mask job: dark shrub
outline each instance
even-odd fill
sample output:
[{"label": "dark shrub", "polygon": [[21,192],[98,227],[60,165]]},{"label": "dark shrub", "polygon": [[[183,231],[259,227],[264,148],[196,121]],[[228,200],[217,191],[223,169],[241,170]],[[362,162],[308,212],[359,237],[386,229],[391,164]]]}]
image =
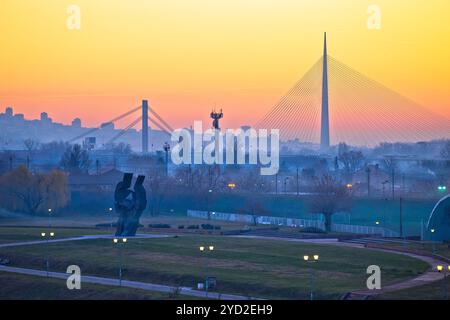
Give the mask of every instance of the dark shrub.
[{"label": "dark shrub", "polygon": [[149,227],[152,228],[169,228],[172,227],[168,224],[149,224]]},{"label": "dark shrub", "polygon": [[300,228],[300,232],[307,233],[325,233],[325,231],[321,229],[314,227],[303,227],[305,228]]}]

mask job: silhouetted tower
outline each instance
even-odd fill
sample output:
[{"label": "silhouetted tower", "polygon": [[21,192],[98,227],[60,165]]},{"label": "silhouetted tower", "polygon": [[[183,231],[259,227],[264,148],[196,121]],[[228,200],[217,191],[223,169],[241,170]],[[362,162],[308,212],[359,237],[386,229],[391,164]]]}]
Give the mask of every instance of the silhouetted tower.
[{"label": "silhouetted tower", "polygon": [[143,99],[142,104],[142,152],[144,153],[148,153],[148,101]]},{"label": "silhouetted tower", "polygon": [[327,58],[327,52],[326,31],[324,34],[324,40],[323,63],[322,86],[322,97],[321,120],[321,142],[320,146],[322,150],[327,150],[330,146],[329,120],[328,92],[328,81]]},{"label": "silhouetted tower", "polygon": [[215,112],[215,110],[213,110],[210,115],[210,116],[213,120],[212,125],[213,129],[221,130],[220,129],[219,125],[219,121],[222,117],[223,119],[223,113],[221,108],[220,112]]}]

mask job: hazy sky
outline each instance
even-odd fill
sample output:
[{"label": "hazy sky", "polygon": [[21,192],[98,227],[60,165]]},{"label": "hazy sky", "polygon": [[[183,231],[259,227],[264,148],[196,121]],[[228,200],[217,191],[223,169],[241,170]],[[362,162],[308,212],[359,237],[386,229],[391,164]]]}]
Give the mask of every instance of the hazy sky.
[{"label": "hazy sky", "polygon": [[[207,119],[212,106],[222,107],[225,113],[224,128],[253,122],[267,112],[321,55],[324,30],[328,33],[329,53],[339,60],[437,112],[450,118],[450,0],[313,0],[183,0],[0,0],[0,109],[10,105],[30,118],[38,117],[40,111],[47,111],[54,120],[67,123],[77,116],[83,118],[84,124],[95,125],[137,106],[144,97],[174,126],[187,126],[197,119]],[[377,4],[382,12],[380,30],[370,30],[367,26],[369,4]],[[78,5],[81,11],[81,30],[70,30],[67,26],[69,4]]]}]

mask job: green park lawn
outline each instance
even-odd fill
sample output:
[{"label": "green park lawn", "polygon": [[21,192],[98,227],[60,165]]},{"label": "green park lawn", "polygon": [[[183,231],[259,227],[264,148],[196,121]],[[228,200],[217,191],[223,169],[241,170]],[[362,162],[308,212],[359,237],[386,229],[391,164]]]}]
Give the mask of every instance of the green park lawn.
[{"label": "green park lawn", "polygon": [[450,276],[447,276],[446,281],[443,280],[434,282],[429,284],[417,287],[396,291],[374,296],[374,299],[379,300],[446,300],[446,295],[445,286],[447,286],[448,293],[448,297],[450,297]]},{"label": "green park lawn", "polygon": [[138,289],[121,287],[108,286],[93,284],[82,284],[81,290],[69,290],[67,289],[65,280],[39,277],[5,272],[0,272],[0,300],[76,300],[126,300],[159,299],[188,299],[191,297],[185,296],[172,296],[167,293],[153,292]]},{"label": "green park lawn", "polygon": [[[380,265],[382,272],[383,285],[414,277],[426,271],[429,266],[421,261],[392,253],[354,248],[280,241],[205,235],[180,235],[172,238],[143,239],[130,239],[126,244],[114,245],[111,240],[105,239],[55,243],[46,245],[36,245],[0,248],[0,257],[9,259],[12,266],[44,269],[46,255],[50,256],[50,270],[64,272],[69,264],[79,264],[83,274],[111,277],[117,277],[120,259],[124,268],[124,279],[179,286],[193,287],[204,278],[208,267],[208,275],[217,277],[217,291],[263,298],[307,299],[309,295],[311,267],[314,275],[314,286],[315,296],[320,299],[336,299],[346,292],[364,288],[367,278],[366,267],[373,264]],[[319,263],[304,263],[301,257],[306,254],[320,254]],[[198,249],[200,245],[214,245],[215,251],[201,254]],[[76,234],[80,234],[80,229],[64,229],[67,236],[71,230]],[[92,232],[98,235],[98,230],[90,230]],[[4,232],[4,228],[0,228],[0,234]]]}]

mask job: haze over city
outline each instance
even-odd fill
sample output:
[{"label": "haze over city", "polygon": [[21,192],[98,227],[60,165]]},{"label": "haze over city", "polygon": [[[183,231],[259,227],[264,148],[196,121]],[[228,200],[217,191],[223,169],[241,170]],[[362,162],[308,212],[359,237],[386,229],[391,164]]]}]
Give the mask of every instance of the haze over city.
[{"label": "haze over city", "polygon": [[[234,300],[221,302],[220,319],[242,315],[261,318],[283,313],[305,316],[305,308],[298,300],[448,300],[450,287],[450,46],[449,0],[244,0],[0,0],[0,300],[177,300],[170,303],[145,304],[141,314],[212,319],[220,310],[214,300]],[[339,314],[338,306],[351,307],[341,314],[363,317],[368,309],[356,312],[352,304],[335,304],[330,308],[312,304],[314,316],[326,309]],[[104,319],[106,309],[127,319],[139,311],[118,305],[98,307]],[[380,309],[384,320],[388,312],[384,307],[370,308],[372,317]],[[50,316],[54,307],[39,311],[34,303],[32,310]],[[401,306],[402,318],[409,319],[404,312],[413,308]],[[274,300],[293,300],[280,305]]]},{"label": "haze over city", "polygon": [[228,111],[222,126],[232,128],[255,121],[263,116],[309,68],[320,57],[323,31],[328,31],[329,51],[332,56],[445,117],[450,118],[450,65],[448,60],[450,28],[446,20],[450,5],[446,0],[434,0],[411,5],[410,1],[378,1],[383,8],[382,29],[374,31],[366,27],[368,1],[318,1],[310,2],[288,1],[190,1],[143,1],[139,4],[81,0],[76,2],[82,9],[81,30],[69,30],[66,26],[66,9],[70,1],[22,1],[4,0],[0,5],[2,39],[0,93],[0,106],[13,106],[18,113],[23,113],[29,118],[38,118],[42,111],[48,112],[54,120],[68,124],[77,116],[88,126],[95,126],[137,105],[145,97],[175,127],[191,126],[193,120],[208,120],[207,111],[216,105]]}]

